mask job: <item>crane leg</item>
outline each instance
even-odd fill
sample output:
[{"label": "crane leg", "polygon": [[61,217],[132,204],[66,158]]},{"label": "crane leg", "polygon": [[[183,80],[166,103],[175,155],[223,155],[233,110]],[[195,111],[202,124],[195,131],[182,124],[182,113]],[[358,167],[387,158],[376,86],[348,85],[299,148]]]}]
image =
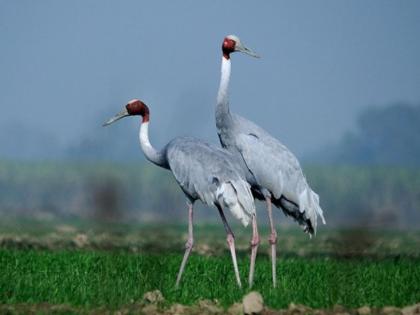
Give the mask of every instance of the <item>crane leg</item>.
[{"label": "crane leg", "polygon": [[178,273],[176,283],[176,287],[179,287],[179,284],[187,261],[191,251],[193,247],[194,240],[193,239],[193,205],[192,203],[188,203],[188,237],[187,241],[185,245],[185,251],[183,259]]},{"label": "crane leg", "polygon": [[258,232],[256,216],[256,213],[252,218],[252,227],[253,233],[251,241],[251,256],[250,261],[249,282],[249,287],[251,288],[253,284],[254,273],[255,267],[255,263],[257,252],[258,247],[260,243],[260,238]]},{"label": "crane leg", "polygon": [[233,233],[225,217],[223,210],[220,206],[217,206],[218,210],[223,222],[225,230],[227,234],[227,242],[230,250],[236,278],[237,283],[240,289],[242,287],[237,263],[236,254],[235,248],[234,237]]},{"label": "crane leg", "polygon": [[267,209],[268,211],[269,221],[271,232],[268,240],[271,246],[272,269],[272,274],[273,286],[275,289],[276,285],[276,252],[277,234],[275,229],[274,226],[272,214],[272,204],[271,199],[270,197],[266,197]]}]

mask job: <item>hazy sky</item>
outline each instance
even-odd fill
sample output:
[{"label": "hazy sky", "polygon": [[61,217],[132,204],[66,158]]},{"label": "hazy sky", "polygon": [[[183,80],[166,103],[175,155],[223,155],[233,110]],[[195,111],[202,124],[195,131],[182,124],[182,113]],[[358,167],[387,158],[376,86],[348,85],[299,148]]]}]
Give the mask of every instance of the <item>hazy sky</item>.
[{"label": "hazy sky", "polygon": [[[363,108],[372,104],[381,106],[400,101],[420,104],[420,1],[137,1],[108,1],[98,0],[46,1],[0,0],[0,133],[20,126],[29,133],[36,132],[54,138],[64,145],[80,142],[87,133],[105,132],[99,125],[132,98],[141,98],[151,106],[152,136],[159,146],[174,136],[190,134],[217,141],[214,123],[214,106],[219,80],[221,56],[220,46],[224,36],[232,33],[238,35],[246,45],[262,55],[260,60],[237,54],[232,57],[231,109],[260,124],[300,155],[339,138],[343,132],[353,128],[356,114]],[[138,119],[132,119],[118,128],[127,128],[127,137],[137,138],[130,128],[138,124]]]}]

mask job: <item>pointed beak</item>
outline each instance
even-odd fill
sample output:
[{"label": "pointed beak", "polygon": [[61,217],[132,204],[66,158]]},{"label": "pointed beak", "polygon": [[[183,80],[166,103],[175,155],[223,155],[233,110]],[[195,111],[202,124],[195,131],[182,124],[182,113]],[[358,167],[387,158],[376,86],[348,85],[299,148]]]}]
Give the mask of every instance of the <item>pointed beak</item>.
[{"label": "pointed beak", "polygon": [[250,49],[242,45],[241,46],[236,48],[236,50],[244,53],[256,58],[260,58],[260,56]]},{"label": "pointed beak", "polygon": [[123,109],[123,110],[111,118],[103,124],[103,126],[107,126],[113,123],[118,120],[127,116],[129,116],[129,114],[126,108]]}]

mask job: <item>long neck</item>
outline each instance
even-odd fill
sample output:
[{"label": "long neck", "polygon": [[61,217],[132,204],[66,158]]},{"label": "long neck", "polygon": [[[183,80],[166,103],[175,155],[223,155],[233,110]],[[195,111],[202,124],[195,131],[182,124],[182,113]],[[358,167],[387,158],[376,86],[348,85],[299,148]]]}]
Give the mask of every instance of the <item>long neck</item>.
[{"label": "long neck", "polygon": [[151,144],[149,140],[149,130],[148,132],[149,125],[149,121],[143,121],[140,128],[139,135],[140,144],[141,148],[145,155],[148,160],[155,164],[164,168],[168,168],[168,165],[167,160],[165,154],[161,151],[156,150]]},{"label": "long neck", "polygon": [[220,84],[217,97],[216,114],[216,123],[220,129],[221,126],[226,120],[231,118],[229,107],[229,97],[228,92],[231,70],[231,61],[223,55],[222,59],[221,74]]}]

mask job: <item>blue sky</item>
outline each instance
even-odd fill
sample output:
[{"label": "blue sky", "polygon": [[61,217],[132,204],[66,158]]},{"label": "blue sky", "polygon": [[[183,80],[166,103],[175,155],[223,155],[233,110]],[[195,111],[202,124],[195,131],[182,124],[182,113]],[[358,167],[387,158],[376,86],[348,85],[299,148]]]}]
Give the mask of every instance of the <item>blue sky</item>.
[{"label": "blue sky", "polygon": [[[214,124],[214,106],[219,79],[221,55],[220,46],[224,36],[232,33],[238,35],[244,43],[262,56],[259,60],[236,54],[232,57],[231,109],[257,122],[301,156],[337,139],[353,127],[358,112],[367,106],[384,106],[399,101],[420,104],[420,1],[121,1],[78,0],[72,1],[22,1],[2,0],[0,4],[0,110],[0,147],[4,156],[10,145],[11,133],[20,133],[20,139],[36,142],[45,137],[60,147],[78,143],[90,135],[114,131],[101,128],[101,123],[119,110],[131,98],[140,98],[150,105],[152,116],[152,138],[158,147],[176,135],[194,135],[217,142]],[[135,143],[138,120],[132,119],[117,126]]]}]

